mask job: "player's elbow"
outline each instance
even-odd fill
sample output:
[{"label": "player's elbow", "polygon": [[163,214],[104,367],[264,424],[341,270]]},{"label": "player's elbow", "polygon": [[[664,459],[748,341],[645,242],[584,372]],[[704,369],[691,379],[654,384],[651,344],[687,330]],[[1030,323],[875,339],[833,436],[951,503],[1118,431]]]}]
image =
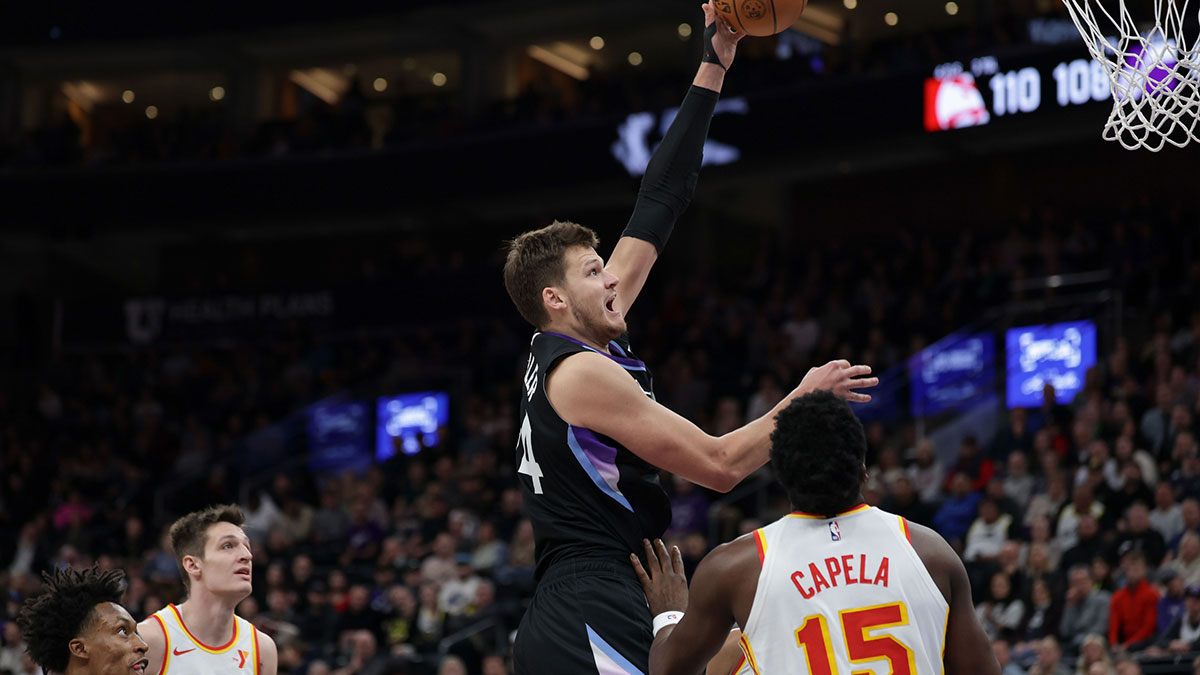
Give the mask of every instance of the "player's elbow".
[{"label": "player's elbow", "polygon": [[709,489],[722,493],[727,493],[739,484],[743,477],[732,467],[730,458],[725,457],[725,453],[719,452],[706,463],[705,474],[700,484]]}]

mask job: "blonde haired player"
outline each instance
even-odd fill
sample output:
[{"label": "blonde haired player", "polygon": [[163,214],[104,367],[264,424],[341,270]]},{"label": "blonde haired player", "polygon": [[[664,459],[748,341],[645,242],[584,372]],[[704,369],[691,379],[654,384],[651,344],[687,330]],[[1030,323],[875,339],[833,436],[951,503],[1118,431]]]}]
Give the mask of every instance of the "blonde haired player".
[{"label": "blonde haired player", "polygon": [[815,675],[866,673],[885,675],[999,675],[1000,669],[973,608],[968,578],[962,562],[946,542],[933,531],[861,502],[866,442],[862,426],[846,403],[824,390],[797,398],[777,416],[771,451],[772,465],[796,511],[771,524],[712,551],[694,573],[690,597],[678,548],[669,553],[661,541],[644,543],[649,575],[634,555],[630,558],[655,616],[649,675],[699,673],[724,642],[732,621],[742,628],[743,667],[754,673],[806,672]]},{"label": "blonde haired player", "polygon": [[179,605],[170,604],[139,624],[137,629],[150,646],[146,656],[150,662],[143,675],[276,675],[278,657],[274,640],[235,614],[235,606],[251,593],[252,557],[249,540],[241,526],[246,518],[237,505],[221,505],[188,514],[175,522],[168,534],[189,596]]}]

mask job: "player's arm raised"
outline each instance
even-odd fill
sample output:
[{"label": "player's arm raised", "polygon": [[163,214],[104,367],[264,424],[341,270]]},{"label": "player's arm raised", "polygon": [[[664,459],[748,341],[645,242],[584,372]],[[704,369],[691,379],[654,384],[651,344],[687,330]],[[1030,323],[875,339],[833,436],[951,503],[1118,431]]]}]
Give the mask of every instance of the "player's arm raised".
[{"label": "player's arm raised", "polygon": [[608,269],[622,280],[614,307],[626,315],[640,293],[652,267],[667,241],[676,221],[689,204],[697,182],[701,164],[703,146],[727,68],[732,64],[738,42],[745,34],[731,30],[710,2],[704,5],[705,23],[705,55],[689,91],[681,104],[679,111],[647,167],[630,221],[609,258]]},{"label": "player's arm raised", "polygon": [[801,384],[764,416],[720,437],[711,436],[689,421],[646,396],[637,384],[620,366],[601,354],[585,352],[564,360],[547,378],[546,394],[561,418],[568,423],[608,436],[653,465],[679,475],[692,482],[722,492],[727,492],[769,460],[770,434],[774,428],[774,416],[794,398],[813,391],[829,390],[849,401],[868,401],[871,397],[854,390],[876,386],[878,378],[864,377],[870,373],[869,366],[851,366],[847,361],[835,361],[809,371]]}]

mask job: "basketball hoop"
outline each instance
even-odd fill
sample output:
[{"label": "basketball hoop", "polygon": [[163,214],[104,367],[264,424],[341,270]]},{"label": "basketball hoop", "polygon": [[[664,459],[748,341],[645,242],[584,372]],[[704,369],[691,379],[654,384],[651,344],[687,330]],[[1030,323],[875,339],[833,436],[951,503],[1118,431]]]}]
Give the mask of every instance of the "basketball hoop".
[{"label": "basketball hoop", "polygon": [[1113,107],[1102,134],[1104,140],[1117,141],[1126,149],[1160,150],[1168,143],[1180,147],[1200,139],[1197,121],[1200,110],[1200,30],[1195,9],[1189,15],[1188,6],[1193,0],[1063,0],[1093,59],[1102,65],[1108,77],[1113,100]]}]

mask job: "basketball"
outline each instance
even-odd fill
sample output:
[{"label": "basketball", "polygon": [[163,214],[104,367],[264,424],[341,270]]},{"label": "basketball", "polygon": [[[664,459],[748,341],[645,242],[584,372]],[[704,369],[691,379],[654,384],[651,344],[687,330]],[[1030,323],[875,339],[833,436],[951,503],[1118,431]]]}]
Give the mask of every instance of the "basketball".
[{"label": "basketball", "polygon": [[799,17],[807,5],[807,0],[715,0],[715,5],[730,25],[752,36],[767,36],[776,34],[790,27]]}]

